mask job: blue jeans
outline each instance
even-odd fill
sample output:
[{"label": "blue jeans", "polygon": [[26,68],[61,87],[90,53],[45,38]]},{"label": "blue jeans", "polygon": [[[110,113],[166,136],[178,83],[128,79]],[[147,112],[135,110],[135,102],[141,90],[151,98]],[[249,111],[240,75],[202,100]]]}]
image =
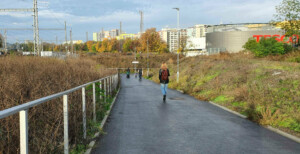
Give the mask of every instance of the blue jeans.
[{"label": "blue jeans", "polygon": [[161,90],[163,95],[166,95],[167,94],[167,90],[168,84],[162,84],[161,82]]}]

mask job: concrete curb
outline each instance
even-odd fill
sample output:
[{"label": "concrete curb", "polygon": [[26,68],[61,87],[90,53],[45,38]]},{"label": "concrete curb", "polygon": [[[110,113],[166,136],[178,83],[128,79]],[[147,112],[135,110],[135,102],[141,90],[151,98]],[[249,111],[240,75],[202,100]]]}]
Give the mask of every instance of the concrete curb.
[{"label": "concrete curb", "polygon": [[[282,131],[278,129],[274,128],[271,126],[264,126],[264,128],[265,128],[276,133],[292,140],[298,143],[300,143],[300,138],[297,137]],[[235,111],[229,109],[223,106],[217,104],[213,102],[209,101],[209,103],[220,108],[229,112],[238,116],[242,118],[247,119],[247,116],[241,114]]]},{"label": "concrete curb", "polygon": [[242,118],[247,119],[247,116],[241,114],[235,111],[229,109],[223,106],[217,104],[213,102],[209,101],[209,103],[220,108],[222,108],[222,109],[227,111],[238,116]]},{"label": "concrete curb", "polygon": [[278,129],[274,128],[271,126],[267,126],[264,128],[268,128],[267,129],[272,131],[283,136],[288,138],[296,142],[300,143],[300,138],[297,137],[282,131]]},{"label": "concrete curb", "polygon": [[[108,118],[108,116],[109,116],[113,106],[114,106],[116,100],[120,91],[120,88],[119,88],[117,93],[113,101],[112,102],[112,103],[109,110],[106,112],[106,114],[101,123],[100,128],[101,129],[103,128]],[[94,145],[95,145],[96,141],[97,140],[92,140],[89,145],[88,147],[89,147],[84,154],[90,154]],[[93,138],[94,139],[100,136],[100,133],[99,132],[95,133],[95,134]]]}]

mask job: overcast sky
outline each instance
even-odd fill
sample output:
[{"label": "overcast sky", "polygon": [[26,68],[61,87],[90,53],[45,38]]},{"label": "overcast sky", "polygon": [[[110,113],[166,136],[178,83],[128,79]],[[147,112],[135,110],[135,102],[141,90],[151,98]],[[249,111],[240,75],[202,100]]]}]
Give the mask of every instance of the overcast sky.
[{"label": "overcast sky", "polygon": [[[223,24],[234,23],[254,23],[261,22],[266,23],[273,19],[273,15],[275,12],[275,7],[283,0],[42,0],[38,0],[39,12],[39,24],[40,28],[64,28],[63,24],[66,19],[68,28],[72,28],[73,32],[73,40],[80,39],[86,41],[86,32],[89,32],[89,39],[92,40],[92,32],[100,31],[102,27],[106,30],[115,29],[119,29],[119,22],[122,21],[123,25],[123,31],[130,33],[137,33],[140,28],[140,21],[139,10],[144,11],[144,25],[145,29],[153,27],[160,29],[166,27],[176,27],[177,21],[177,13],[171,8],[180,7],[180,27],[184,28],[192,26],[196,24],[219,24],[221,21]],[[32,13],[16,12],[0,13],[0,28],[32,28]],[[33,0],[0,0],[0,8],[33,8]],[[8,31],[7,35],[10,42],[18,40],[33,39],[32,31]],[[55,40],[56,35],[60,41],[64,39],[64,31],[40,31],[41,39],[48,40]]]}]

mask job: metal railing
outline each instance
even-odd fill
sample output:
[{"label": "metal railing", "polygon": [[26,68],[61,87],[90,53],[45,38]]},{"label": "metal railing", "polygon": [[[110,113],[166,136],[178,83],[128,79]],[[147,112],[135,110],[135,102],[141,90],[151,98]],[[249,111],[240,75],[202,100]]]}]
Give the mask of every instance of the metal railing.
[{"label": "metal railing", "polygon": [[104,91],[104,96],[100,95],[100,99],[106,100],[109,94],[112,94],[113,90],[117,88],[119,81],[119,73],[114,75],[110,76],[91,82],[87,83],[71,89],[55,94],[48,96],[26,103],[7,109],[0,111],[0,119],[7,117],[14,114],[19,113],[20,131],[20,154],[28,154],[28,110],[33,107],[54,99],[61,97],[63,98],[63,105],[64,127],[64,153],[67,154],[69,153],[68,122],[68,94],[76,91],[82,89],[82,101],[83,123],[83,135],[85,140],[86,138],[86,95],[85,90],[87,86],[92,85],[93,87],[93,121],[96,121],[96,83],[98,82],[100,83],[99,87],[101,88],[103,83]]}]

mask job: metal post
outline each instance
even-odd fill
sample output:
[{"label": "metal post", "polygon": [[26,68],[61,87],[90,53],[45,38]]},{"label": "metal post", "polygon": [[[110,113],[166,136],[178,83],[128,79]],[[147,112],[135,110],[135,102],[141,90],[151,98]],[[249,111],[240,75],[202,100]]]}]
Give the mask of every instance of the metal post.
[{"label": "metal post", "polygon": [[39,34],[38,19],[38,13],[37,0],[35,0],[33,1],[34,5],[33,11],[34,13],[34,38],[35,36],[34,40],[35,38],[34,42],[35,46],[34,47],[34,52],[38,55],[40,55],[39,42]]},{"label": "metal post", "polygon": [[86,100],[85,95],[86,97],[85,92],[85,87],[83,87],[82,90],[82,105],[83,119],[83,136],[85,140],[86,138]]},{"label": "metal post", "polygon": [[4,29],[4,45],[5,53],[7,53],[7,31],[8,30]]},{"label": "metal post", "polygon": [[148,67],[147,72],[147,77],[149,77],[149,57],[148,44],[148,38],[147,41],[147,69]]},{"label": "metal post", "polygon": [[63,98],[63,108],[64,124],[64,153],[67,154],[69,153],[69,147],[68,132],[68,95],[64,95]]},{"label": "metal post", "polygon": [[66,21],[64,22],[65,26],[65,42],[66,46],[65,47],[67,53],[67,32]]},{"label": "metal post", "polygon": [[73,47],[72,34],[72,28],[70,31],[70,41],[71,49],[71,53],[74,54]]},{"label": "metal post", "polygon": [[88,32],[86,32],[86,42],[88,42]]},{"label": "metal post", "polygon": [[112,97],[113,90],[113,86],[112,88],[113,84],[113,76],[110,76],[110,94]]},{"label": "metal post", "polygon": [[93,83],[93,119],[95,123],[96,121],[96,94],[95,87],[95,83]]},{"label": "metal post", "polygon": [[109,85],[108,90],[110,98],[111,96],[111,77],[110,75],[108,79],[109,81]]},{"label": "metal post", "polygon": [[23,110],[19,112],[20,128],[20,153],[23,154],[28,154],[28,110]]},{"label": "metal post", "polygon": [[106,83],[106,77],[104,80],[104,88],[103,86],[104,92],[104,103],[106,103],[107,96],[106,87],[107,86]]},{"label": "metal post", "polygon": [[99,84],[100,92],[100,102],[102,100],[102,96],[101,92],[102,88],[102,79],[99,83],[101,84]]},{"label": "metal post", "polygon": [[180,20],[179,22],[180,19],[179,12],[180,11],[178,7],[177,11],[178,15],[177,13],[177,21],[178,35],[178,45],[177,49],[178,47],[177,60],[177,83],[179,83],[179,55],[180,41],[180,28],[179,24]]}]

